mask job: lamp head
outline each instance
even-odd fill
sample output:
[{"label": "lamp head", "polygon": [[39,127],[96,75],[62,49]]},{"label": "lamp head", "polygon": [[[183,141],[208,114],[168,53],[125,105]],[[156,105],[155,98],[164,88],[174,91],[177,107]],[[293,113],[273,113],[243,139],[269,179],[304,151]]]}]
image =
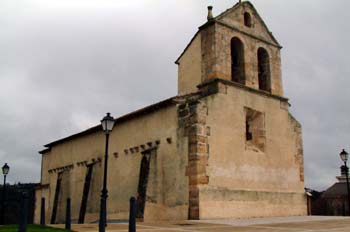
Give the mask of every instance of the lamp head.
[{"label": "lamp head", "polygon": [[348,158],[348,156],[349,154],[343,149],[340,154],[339,154],[341,159],[342,159],[343,162],[347,162]]},{"label": "lamp head", "polygon": [[107,113],[107,115],[101,120],[101,124],[104,132],[107,134],[108,134],[112,131],[115,121],[115,119],[109,114],[111,113]]},{"label": "lamp head", "polygon": [[7,175],[9,172],[10,168],[7,164],[6,162],[5,164],[2,168],[3,175]]}]

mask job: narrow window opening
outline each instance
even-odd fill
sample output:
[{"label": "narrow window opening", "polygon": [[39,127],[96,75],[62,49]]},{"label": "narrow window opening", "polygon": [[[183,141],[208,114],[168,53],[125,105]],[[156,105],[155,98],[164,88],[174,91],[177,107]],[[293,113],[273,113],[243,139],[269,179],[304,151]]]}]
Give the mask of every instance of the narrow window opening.
[{"label": "narrow window opening", "polygon": [[257,57],[258,55],[258,73],[259,89],[262,90],[266,91],[271,92],[271,86],[270,67],[269,56],[267,51],[263,48],[260,48],[259,47]]},{"label": "narrow window opening", "polygon": [[247,12],[245,12],[244,15],[244,25],[247,27],[251,27],[252,26],[251,17],[249,13]]},{"label": "narrow window opening", "polygon": [[243,43],[236,37],[234,37],[231,41],[231,75],[232,81],[245,85],[245,78],[244,59],[244,50]]}]

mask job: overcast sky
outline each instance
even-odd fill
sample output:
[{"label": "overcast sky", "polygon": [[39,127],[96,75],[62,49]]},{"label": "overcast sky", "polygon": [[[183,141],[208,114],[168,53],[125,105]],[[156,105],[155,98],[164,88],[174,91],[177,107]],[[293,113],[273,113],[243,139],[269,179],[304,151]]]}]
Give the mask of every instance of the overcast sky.
[{"label": "overcast sky", "polygon": [[[237,2],[230,0],[131,0],[125,1],[105,0],[1,0],[0,8],[0,165],[7,161],[11,168],[8,178],[11,182],[39,182],[40,156],[37,152],[44,144],[94,126],[108,110],[116,117],[177,94],[177,67],[174,63],[200,25],[206,21],[207,5],[214,5],[214,16],[233,6]],[[350,152],[350,67],[349,63],[350,43],[349,16],[350,0],[295,0],[291,1],[271,0],[252,0],[259,13],[282,46],[282,67],[285,96],[290,98],[291,111],[303,126],[303,131],[306,186],[322,190],[334,183],[341,164],[338,154],[343,147]]]}]

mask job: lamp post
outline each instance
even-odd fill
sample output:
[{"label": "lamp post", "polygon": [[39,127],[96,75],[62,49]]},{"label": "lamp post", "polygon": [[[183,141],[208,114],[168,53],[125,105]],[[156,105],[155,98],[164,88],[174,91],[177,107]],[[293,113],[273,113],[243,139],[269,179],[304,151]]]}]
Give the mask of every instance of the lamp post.
[{"label": "lamp post", "polygon": [[107,115],[101,120],[101,124],[106,136],[105,151],[104,166],[103,187],[101,193],[100,211],[99,228],[99,232],[105,232],[105,228],[107,224],[107,208],[106,203],[108,195],[107,184],[107,177],[108,157],[108,151],[109,135],[113,128],[115,122],[114,118],[109,114],[111,113],[107,113]]},{"label": "lamp post", "polygon": [[339,154],[342,161],[344,162],[346,174],[347,191],[348,193],[348,212],[350,216],[350,195],[349,180],[349,176],[347,162],[349,154],[343,149],[340,154]]},{"label": "lamp post", "polygon": [[3,192],[2,194],[1,211],[1,222],[0,224],[2,225],[4,224],[5,210],[5,205],[6,189],[6,177],[9,172],[10,168],[7,164],[6,162],[5,164],[2,168],[2,172],[4,176]]}]

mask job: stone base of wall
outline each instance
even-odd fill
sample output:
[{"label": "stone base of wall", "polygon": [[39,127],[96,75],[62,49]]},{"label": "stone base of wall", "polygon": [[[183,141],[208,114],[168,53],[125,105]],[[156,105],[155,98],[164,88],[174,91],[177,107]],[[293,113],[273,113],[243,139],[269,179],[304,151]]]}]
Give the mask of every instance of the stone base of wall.
[{"label": "stone base of wall", "polygon": [[[107,221],[112,220],[124,220],[122,221],[128,220],[129,216],[129,211],[123,211],[125,212],[115,213],[107,213]],[[95,223],[99,221],[99,213],[86,213],[84,223]],[[77,219],[72,219],[72,222],[77,223],[78,223],[78,219],[76,218]]]},{"label": "stone base of wall", "polygon": [[[86,213],[84,223],[91,223],[95,222],[99,220],[99,213]],[[74,220],[72,217],[72,221]],[[76,220],[77,221],[78,221],[77,217]]]},{"label": "stone base of wall", "polygon": [[200,189],[200,219],[229,218],[244,218],[265,217],[298,216],[307,215],[306,195],[303,193],[290,193],[268,192],[247,191],[241,190],[231,190],[223,188],[212,188],[207,186]]},{"label": "stone base of wall", "polygon": [[147,204],[146,210],[145,208],[144,222],[160,221],[183,220],[187,220],[188,218],[188,205],[179,206],[171,207],[165,207],[158,204],[149,203],[145,203]]},{"label": "stone base of wall", "polygon": [[[188,219],[188,205],[177,206],[173,207],[166,207],[162,205],[156,204],[150,202],[146,202],[144,218],[143,222],[162,221],[179,220],[179,221]],[[129,220],[129,211],[124,211],[117,213],[108,213],[108,220]],[[85,216],[85,223],[91,223],[95,222],[99,220],[99,213],[87,213]],[[76,222],[79,220],[73,218],[72,221]]]},{"label": "stone base of wall", "polygon": [[[147,205],[146,210],[145,208],[144,222],[160,221],[169,221],[174,220],[179,221],[188,219],[188,205],[173,207],[166,207],[151,203],[151,204]],[[120,213],[110,214],[109,212],[108,217],[107,221],[108,220],[128,220],[129,218],[129,212],[122,212]],[[85,223],[93,223],[99,220],[99,214],[97,213],[89,214],[87,213],[85,217]],[[77,219],[72,218],[72,222],[77,223],[79,219]]]}]

